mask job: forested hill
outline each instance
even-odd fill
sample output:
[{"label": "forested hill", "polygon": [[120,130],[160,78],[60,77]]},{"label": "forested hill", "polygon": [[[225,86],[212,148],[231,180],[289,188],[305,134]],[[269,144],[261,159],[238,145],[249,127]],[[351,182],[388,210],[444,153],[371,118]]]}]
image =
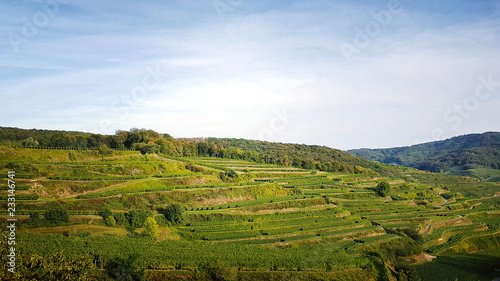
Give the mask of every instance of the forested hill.
[{"label": "forested hill", "polygon": [[358,172],[359,167],[366,168],[381,173],[386,174],[390,168],[384,165],[359,157],[347,152],[324,146],[299,144],[281,143],[263,141],[229,138],[207,138],[208,143],[213,143],[219,147],[231,147],[239,149],[243,151],[251,151],[259,153],[268,157],[265,161],[275,164],[298,166],[309,169],[318,169],[328,171],[340,170],[344,169],[351,172]]},{"label": "forested hill", "polygon": [[104,153],[109,153],[114,149],[124,149],[137,150],[144,154],[153,153],[176,157],[187,157],[202,156],[248,160],[250,161],[311,169],[332,172],[339,172],[394,175],[398,174],[394,167],[370,161],[343,151],[322,146],[299,144],[286,144],[242,139],[214,138],[175,139],[168,134],[161,134],[152,130],[134,128],[129,131],[117,131],[115,135],[105,135],[65,131],[40,130],[32,129],[28,130],[16,128],[0,127],[0,144],[11,146],[18,146],[38,148],[91,149],[97,149]]},{"label": "forested hill", "polygon": [[400,147],[384,149],[361,149],[349,150],[352,154],[383,163],[401,165],[434,172],[447,172],[452,174],[472,176],[497,181],[500,179],[500,132],[487,132],[482,134],[472,134],[454,137],[446,140],[426,143],[405,147]]}]

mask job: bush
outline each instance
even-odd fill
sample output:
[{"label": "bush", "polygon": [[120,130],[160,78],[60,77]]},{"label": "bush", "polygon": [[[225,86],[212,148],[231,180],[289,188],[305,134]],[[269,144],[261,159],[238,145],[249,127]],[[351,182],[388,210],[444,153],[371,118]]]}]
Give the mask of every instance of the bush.
[{"label": "bush", "polygon": [[376,188],[377,193],[381,196],[384,197],[388,196],[391,190],[391,188],[388,182],[384,181],[378,184]]},{"label": "bush", "polygon": [[61,208],[56,208],[58,209],[52,209],[48,211],[45,215],[45,219],[49,221],[50,223],[55,224],[65,223],[69,222],[69,216],[66,210],[65,210]]},{"label": "bush", "polygon": [[153,216],[152,212],[149,210],[132,210],[127,214],[129,225],[130,223],[130,227],[134,228],[138,228],[143,227],[144,224],[147,218]]},{"label": "bush", "polygon": [[128,223],[127,219],[124,213],[118,212],[116,213],[114,213],[113,216],[114,217],[117,224],[122,225],[127,225]]},{"label": "bush", "polygon": [[170,205],[166,205],[163,211],[165,218],[169,221],[176,224],[180,223],[183,219],[183,215],[184,209],[180,204],[172,204]]},{"label": "bush", "polygon": [[[168,221],[166,220],[165,216],[161,215],[163,216],[156,216],[155,219],[159,226],[165,227],[170,225]],[[189,226],[188,224],[187,226]]]},{"label": "bush", "polygon": [[200,264],[196,273],[194,280],[210,280],[219,281],[232,280],[236,280],[236,276],[237,274],[236,269],[229,266],[223,263],[217,261],[215,262]]},{"label": "bush", "polygon": [[116,221],[114,217],[112,216],[108,216],[105,220],[106,225],[110,226],[114,226],[116,225]]},{"label": "bush", "polygon": [[416,229],[412,228],[406,228],[404,229],[399,229],[396,231],[403,233],[408,237],[415,241],[415,242],[419,243],[423,241],[422,237],[418,232]]},{"label": "bush", "polygon": [[105,210],[99,212],[99,213],[103,218],[105,220],[110,216],[112,216],[113,215],[111,211],[109,209],[105,209]]},{"label": "bush", "polygon": [[114,259],[107,263],[106,268],[108,274],[112,279],[117,280],[126,280],[135,281],[144,280],[144,271],[139,270],[138,261],[138,257],[135,255],[129,255],[128,258],[122,258],[118,257]]},{"label": "bush", "polygon": [[158,230],[159,227],[156,221],[153,217],[148,217],[145,222],[144,225],[144,230],[142,234],[145,236],[155,238],[153,239],[157,239],[159,237]]}]

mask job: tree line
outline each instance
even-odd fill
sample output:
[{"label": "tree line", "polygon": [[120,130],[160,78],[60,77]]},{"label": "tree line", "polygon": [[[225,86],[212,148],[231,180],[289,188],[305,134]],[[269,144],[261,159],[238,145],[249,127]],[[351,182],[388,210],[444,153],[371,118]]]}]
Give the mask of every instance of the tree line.
[{"label": "tree line", "polygon": [[74,132],[70,131],[28,130],[13,128],[0,127],[0,143],[10,145],[20,145],[24,147],[39,147],[85,149],[98,149],[109,154],[111,149],[126,149],[139,151],[143,154],[162,154],[175,157],[213,157],[245,160],[254,162],[296,167],[306,169],[337,172],[374,174],[383,170],[380,165],[352,155],[349,153],[322,146],[317,146],[275,143],[260,141],[238,139],[198,138],[188,139],[190,138],[177,139],[168,134],[161,134],[153,130],[132,128],[128,131],[119,130],[113,135],[106,135]]}]

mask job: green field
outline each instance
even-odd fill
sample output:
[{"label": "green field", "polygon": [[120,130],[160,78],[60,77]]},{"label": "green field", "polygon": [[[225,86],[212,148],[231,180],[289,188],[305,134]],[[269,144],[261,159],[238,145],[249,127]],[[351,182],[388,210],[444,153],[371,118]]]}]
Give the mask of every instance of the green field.
[{"label": "green field", "polygon": [[[197,278],[210,270],[228,271],[225,280],[491,280],[497,276],[500,238],[500,186],[496,183],[480,181],[476,179],[424,172],[406,168],[397,177],[374,174],[328,172],[240,160],[209,157],[172,157],[165,155],[144,155],[131,151],[118,151],[102,156],[96,151],[70,151],[0,147],[2,186],[7,186],[7,171],[16,171],[16,215],[19,221],[16,235],[20,270],[35,267],[29,260],[41,256],[48,260],[62,254],[66,263],[57,267],[78,268],[72,261],[79,260],[85,265],[87,279],[105,280],[104,270],[113,260],[137,253],[137,266],[151,279],[176,280],[180,278]],[[156,219],[158,234],[152,238],[145,234],[146,225],[133,220],[139,212]],[[50,210],[62,207],[69,216],[69,221],[54,224],[47,220]],[[177,204],[183,208],[181,221],[170,221],[165,215],[165,208]],[[378,182],[387,181],[391,189],[390,195],[380,196],[376,189]],[[2,264],[6,263],[7,239],[1,239]],[[430,262],[421,262],[422,251],[437,258]],[[3,200],[0,214],[7,220],[7,201]],[[111,223],[102,216],[104,209],[117,223]],[[7,198],[9,190],[1,188],[0,195]]]}]

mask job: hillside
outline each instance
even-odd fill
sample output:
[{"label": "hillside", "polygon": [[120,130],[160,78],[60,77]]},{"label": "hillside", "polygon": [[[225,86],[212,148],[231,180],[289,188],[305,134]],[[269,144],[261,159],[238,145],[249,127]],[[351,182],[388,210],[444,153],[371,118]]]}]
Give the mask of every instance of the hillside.
[{"label": "hillside", "polygon": [[[16,260],[17,277],[8,279],[6,270],[0,271],[0,280],[325,280],[438,280],[464,278],[468,280],[491,280],[497,277],[498,252],[500,248],[500,184],[473,179],[380,164],[337,150],[325,147],[231,139],[176,139],[150,130],[134,129],[111,136],[58,132],[54,133],[31,131],[27,140],[21,129],[1,128],[5,131],[17,130],[16,139],[3,139],[0,145],[0,178],[3,182],[0,192],[0,222],[15,218]],[[6,266],[10,248],[7,244],[14,231],[4,228],[0,242],[0,262]],[[437,257],[433,262],[423,262],[432,255]]]},{"label": "hillside", "polygon": [[470,176],[493,181],[500,181],[500,132],[487,132],[482,134],[472,134],[454,137],[446,140],[426,143],[405,147],[400,147],[384,149],[360,149],[348,150],[353,154],[364,158],[382,163],[400,165],[428,171],[448,173],[458,175]]},{"label": "hillside", "polygon": [[327,147],[301,144],[289,144],[240,139],[218,138],[183,138],[175,139],[168,134],[161,134],[152,130],[134,128],[129,131],[117,131],[115,135],[105,135],[62,131],[40,130],[33,129],[29,130],[14,128],[0,127],[0,143],[12,146],[31,148],[57,148],[83,150],[90,149],[106,150],[110,149],[139,151],[143,154],[163,154],[174,157],[182,157],[203,156],[244,160],[277,165],[331,172],[365,173],[389,175],[397,175],[398,171],[393,167],[367,160],[343,151]]}]

